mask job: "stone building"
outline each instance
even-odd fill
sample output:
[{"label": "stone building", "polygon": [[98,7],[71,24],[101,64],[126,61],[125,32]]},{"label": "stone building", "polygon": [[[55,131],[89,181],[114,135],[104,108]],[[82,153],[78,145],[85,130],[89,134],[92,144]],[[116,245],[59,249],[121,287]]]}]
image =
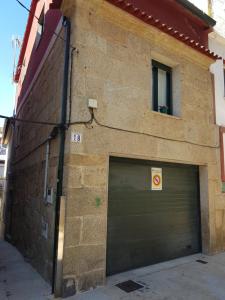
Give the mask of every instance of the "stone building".
[{"label": "stone building", "polygon": [[[225,204],[221,180],[219,130],[215,120],[214,86],[210,66],[219,57],[208,50],[208,34],[212,31],[215,21],[185,0],[162,1],[114,0],[75,0],[53,1],[33,0],[15,79],[18,83],[16,119],[13,124],[13,149],[9,177],[11,190],[9,196],[7,234],[20,250],[46,279],[52,282],[55,295],[66,296],[104,284],[106,277],[116,273],[199,252],[214,254],[225,249]],[[38,16],[39,22],[34,18],[34,14]]]},{"label": "stone building", "polygon": [[3,129],[4,128],[0,127],[0,238],[1,240],[4,236],[4,227],[3,216],[4,198],[5,180],[6,175],[7,161],[7,149],[3,143],[2,137],[3,133],[2,131]]},{"label": "stone building", "polygon": [[211,65],[210,70],[214,76],[215,84],[215,108],[216,124],[220,126],[221,153],[221,174],[222,186],[224,192],[225,190],[225,162],[224,157],[225,149],[225,113],[224,115],[225,107],[225,74],[224,70],[225,50],[225,6],[224,1],[220,0],[190,0],[192,2],[206,13],[210,14],[217,22],[212,33],[209,34],[209,50],[213,51],[219,55],[223,59],[218,59]]}]

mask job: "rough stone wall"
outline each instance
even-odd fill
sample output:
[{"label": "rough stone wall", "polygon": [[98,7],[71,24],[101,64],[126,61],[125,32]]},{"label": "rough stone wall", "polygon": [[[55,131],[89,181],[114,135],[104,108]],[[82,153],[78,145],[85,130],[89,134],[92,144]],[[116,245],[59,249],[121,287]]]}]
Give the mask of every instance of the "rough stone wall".
[{"label": "rough stone wall", "polygon": [[[54,205],[46,204],[44,200],[44,177],[46,148],[46,144],[33,151],[36,147],[48,138],[54,126],[15,122],[14,147],[14,151],[11,159],[10,190],[10,200],[13,206],[9,209],[11,212],[11,218],[12,222],[7,227],[12,229],[7,233],[11,234],[12,241],[19,249],[22,253],[42,275],[46,280],[50,281],[52,277],[53,245],[54,223]],[[59,123],[63,71],[64,51],[64,44],[61,39],[57,39],[44,65],[27,98],[17,113],[17,117],[22,119],[45,122]],[[57,138],[50,142],[50,152],[49,169],[48,186],[53,187],[56,191],[58,154],[59,148]],[[48,238],[42,236],[43,222],[48,223]]]},{"label": "rough stone wall", "polygon": [[[225,249],[224,237],[225,231],[225,200],[221,192],[218,129],[214,123],[213,100],[213,87],[209,66],[212,60],[156,29],[143,23],[119,9],[102,0],[75,1],[64,1],[64,14],[70,16],[72,23],[72,42],[80,51],[74,58],[72,94],[72,121],[88,120],[90,116],[87,107],[87,98],[95,98],[99,102],[95,115],[98,121],[109,126],[147,133],[152,136],[132,133],[101,127],[94,122],[91,126],[75,125],[71,127],[67,137],[67,145],[70,149],[65,161],[66,169],[65,179],[67,208],[66,213],[66,227],[63,278],[74,278],[77,290],[83,291],[105,282],[107,219],[107,200],[109,155],[134,158],[193,164],[200,166],[201,204],[203,252],[212,253]],[[175,81],[175,92],[179,92],[177,97],[181,107],[179,117],[169,116],[152,111],[151,80],[151,62],[152,58],[170,65],[178,71]],[[82,144],[70,143],[70,132],[78,132],[82,134]]]}]

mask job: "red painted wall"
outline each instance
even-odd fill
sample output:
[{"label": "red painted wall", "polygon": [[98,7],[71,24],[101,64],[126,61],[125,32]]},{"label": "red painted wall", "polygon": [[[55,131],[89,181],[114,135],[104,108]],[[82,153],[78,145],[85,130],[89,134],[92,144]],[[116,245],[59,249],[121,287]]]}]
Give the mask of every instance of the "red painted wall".
[{"label": "red painted wall", "polygon": [[[20,106],[26,92],[30,85],[41,62],[44,56],[52,38],[59,22],[62,16],[61,11],[53,6],[52,1],[37,0],[33,0],[33,4],[35,16],[39,17],[44,7],[45,15],[45,20],[44,31],[40,41],[38,47],[36,47],[35,43],[37,31],[38,20],[34,17],[31,23],[28,18],[28,24],[26,29],[25,38],[28,31],[29,35],[24,42],[25,43],[23,51],[20,56],[18,65],[16,79],[17,83],[16,103],[16,107]],[[25,65],[26,70],[25,77],[22,76],[24,72],[24,66],[21,67],[21,63],[25,60]],[[34,7],[34,2],[37,4]]]}]

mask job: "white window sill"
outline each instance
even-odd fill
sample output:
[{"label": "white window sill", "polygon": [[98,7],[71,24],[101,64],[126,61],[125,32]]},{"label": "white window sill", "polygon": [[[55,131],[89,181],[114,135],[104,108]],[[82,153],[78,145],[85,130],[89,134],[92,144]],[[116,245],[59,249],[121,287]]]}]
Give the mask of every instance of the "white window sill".
[{"label": "white window sill", "polygon": [[171,115],[164,113],[153,111],[151,111],[152,113],[158,115],[169,118],[173,119],[182,120],[182,118],[177,116]]}]

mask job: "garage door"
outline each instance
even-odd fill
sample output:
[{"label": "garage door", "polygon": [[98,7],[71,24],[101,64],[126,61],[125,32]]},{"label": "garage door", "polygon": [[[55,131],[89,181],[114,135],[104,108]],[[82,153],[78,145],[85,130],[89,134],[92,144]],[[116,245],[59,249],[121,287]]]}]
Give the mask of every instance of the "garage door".
[{"label": "garage door", "polygon": [[[110,158],[109,181],[108,222],[107,245],[107,276],[124,271],[200,252],[201,250],[199,192],[199,178],[197,166],[146,161]],[[151,172],[152,168],[162,168],[162,190],[152,190],[151,183]]]}]

